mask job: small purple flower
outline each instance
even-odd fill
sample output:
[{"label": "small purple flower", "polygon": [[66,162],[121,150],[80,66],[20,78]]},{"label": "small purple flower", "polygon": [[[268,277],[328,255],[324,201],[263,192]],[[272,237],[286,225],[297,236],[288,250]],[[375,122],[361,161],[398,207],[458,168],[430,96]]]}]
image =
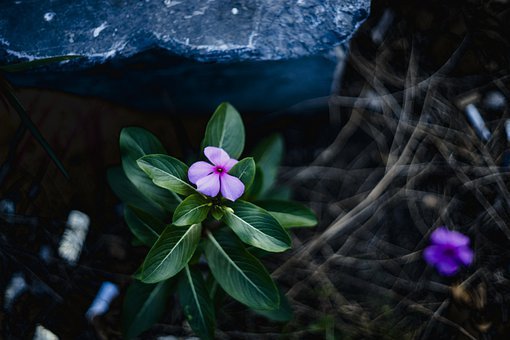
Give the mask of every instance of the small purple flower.
[{"label": "small purple flower", "polygon": [[231,158],[223,149],[209,146],[204,149],[204,154],[212,164],[202,161],[196,162],[189,168],[188,175],[190,182],[197,185],[197,191],[208,196],[215,197],[221,191],[222,196],[229,200],[234,201],[240,197],[244,192],[245,188],[243,183],[237,178],[228,174],[228,172],[238,161]]},{"label": "small purple flower", "polygon": [[473,260],[474,254],[469,245],[470,241],[468,237],[456,231],[451,231],[443,226],[433,231],[430,237],[431,244],[425,249],[423,255],[425,260],[428,264],[436,267],[440,274],[447,276],[451,276],[455,274],[461,266],[467,266],[471,264]]}]

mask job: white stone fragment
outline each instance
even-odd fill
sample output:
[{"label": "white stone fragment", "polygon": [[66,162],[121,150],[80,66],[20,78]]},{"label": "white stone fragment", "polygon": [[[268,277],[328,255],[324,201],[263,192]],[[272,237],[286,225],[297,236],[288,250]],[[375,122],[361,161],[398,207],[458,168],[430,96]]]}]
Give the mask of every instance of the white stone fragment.
[{"label": "white stone fragment", "polygon": [[505,122],[505,129],[507,140],[509,143],[510,141],[510,119],[507,119]]},{"label": "white stone fragment", "polygon": [[487,93],[484,100],[484,104],[488,109],[495,110],[503,110],[505,107],[507,102],[505,97],[501,92],[497,91],[492,91],[488,93]]},{"label": "white stone fragment", "polygon": [[113,283],[109,282],[103,282],[95,298],[87,311],[85,315],[88,320],[92,320],[95,316],[102,315],[108,311],[112,300],[119,295],[119,289],[117,285]]},{"label": "white stone fragment", "polygon": [[49,330],[45,328],[41,325],[37,325],[34,336],[33,340],[57,340],[59,339],[58,336],[57,336]]},{"label": "white stone fragment", "polygon": [[478,135],[482,140],[487,141],[491,138],[491,134],[486,126],[484,121],[480,113],[474,104],[470,103],[465,108],[465,112],[468,119]]},{"label": "white stone fragment", "polygon": [[4,300],[4,307],[8,310],[12,305],[17,297],[23,293],[27,288],[28,286],[22,274],[20,273],[14,273],[5,291]]},{"label": "white stone fragment", "polygon": [[80,255],[90,224],[90,218],[84,213],[73,209],[69,214],[67,222],[67,227],[62,238],[58,251],[60,256],[66,260],[72,265],[75,265]]}]

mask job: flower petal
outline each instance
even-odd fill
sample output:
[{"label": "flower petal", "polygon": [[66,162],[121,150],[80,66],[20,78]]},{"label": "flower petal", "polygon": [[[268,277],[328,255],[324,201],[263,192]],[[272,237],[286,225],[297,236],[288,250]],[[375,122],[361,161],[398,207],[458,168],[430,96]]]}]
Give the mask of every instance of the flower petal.
[{"label": "flower petal", "polygon": [[213,173],[209,175],[198,180],[196,184],[197,184],[197,191],[198,191],[203,194],[211,197],[215,197],[218,193],[220,189],[220,178],[219,174]]},{"label": "flower petal", "polygon": [[440,262],[436,264],[436,267],[439,273],[445,276],[451,276],[455,274],[458,270],[459,268],[459,264],[455,261],[454,260],[449,258],[445,258]]},{"label": "flower petal", "polygon": [[223,167],[224,168],[226,172],[230,171],[233,166],[238,163],[238,161],[234,159],[229,159]]},{"label": "flower petal", "polygon": [[458,260],[464,265],[469,266],[472,262],[474,257],[474,253],[473,252],[470,248],[466,246],[461,246],[463,247],[458,247],[456,250]]},{"label": "flower petal", "polygon": [[203,161],[199,161],[191,165],[191,166],[188,171],[188,177],[191,183],[196,184],[198,180],[199,180],[204,177],[205,177],[214,171],[214,166],[208,163]]},{"label": "flower petal", "polygon": [[423,253],[423,256],[426,262],[430,265],[434,265],[440,262],[445,258],[443,254],[443,250],[441,246],[433,245],[431,245],[426,248]]},{"label": "flower petal", "polygon": [[234,201],[241,197],[244,192],[245,188],[244,184],[237,178],[225,173],[221,175],[221,192],[224,197],[229,200]]},{"label": "flower petal", "polygon": [[209,146],[204,149],[204,153],[207,158],[215,165],[224,167],[230,159],[230,156],[223,149],[216,147]]},{"label": "flower petal", "polygon": [[464,247],[469,245],[470,241],[469,237],[459,232],[455,231],[451,231],[450,234],[450,244],[457,247]]},{"label": "flower petal", "polygon": [[446,227],[442,226],[436,229],[431,233],[430,238],[431,242],[435,244],[438,244],[443,245],[448,244],[449,236],[449,231]]},{"label": "flower petal", "polygon": [[437,228],[435,231],[433,231],[430,237],[431,242],[435,244],[442,245],[460,246],[464,246],[468,245],[470,241],[468,237],[456,231],[449,231],[445,226]]}]

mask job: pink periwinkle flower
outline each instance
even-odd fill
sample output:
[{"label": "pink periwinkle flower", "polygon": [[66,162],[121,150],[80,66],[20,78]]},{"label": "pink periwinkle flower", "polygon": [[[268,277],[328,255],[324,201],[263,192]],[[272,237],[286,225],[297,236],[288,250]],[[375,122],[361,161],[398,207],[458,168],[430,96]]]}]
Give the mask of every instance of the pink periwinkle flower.
[{"label": "pink periwinkle flower", "polygon": [[472,250],[469,246],[470,241],[468,237],[456,231],[449,231],[446,227],[442,226],[433,231],[430,237],[431,244],[425,249],[423,255],[426,262],[430,265],[436,267],[439,273],[445,276],[452,276],[458,271],[461,266],[468,266],[473,262],[474,254]]},{"label": "pink periwinkle flower", "polygon": [[245,187],[243,183],[237,178],[228,174],[228,172],[238,161],[232,158],[221,148],[209,146],[204,149],[204,154],[212,164],[202,161],[197,162],[191,165],[188,172],[188,177],[191,183],[196,184],[198,192],[211,197],[216,197],[221,190],[222,196],[229,200],[234,201],[240,197],[244,193]]}]

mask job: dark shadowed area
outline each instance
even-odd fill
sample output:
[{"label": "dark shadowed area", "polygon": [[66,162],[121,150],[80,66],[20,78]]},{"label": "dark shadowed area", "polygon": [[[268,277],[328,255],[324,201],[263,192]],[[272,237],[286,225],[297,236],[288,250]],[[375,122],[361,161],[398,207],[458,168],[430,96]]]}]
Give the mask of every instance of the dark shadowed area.
[{"label": "dark shadowed area", "polygon": [[[67,180],[22,123],[6,96],[0,96],[0,304],[0,331],[4,339],[33,338],[39,324],[63,339],[121,339],[121,309],[126,290],[148,249],[134,244],[124,220],[121,205],[107,183],[107,170],[120,163],[119,134],[124,126],[141,126],[157,135],[170,154],[191,164],[196,158],[208,118],[221,101],[230,101],[244,117],[248,152],[263,138],[276,132],[283,134],[286,152],[277,181],[293,190],[293,198],[312,208],[319,218],[318,227],[293,231],[291,251],[264,258],[264,262],[290,302],[295,316],[288,322],[275,322],[257,314],[230,298],[217,311],[217,339],[507,339],[510,334],[510,228],[509,203],[510,131],[504,130],[509,118],[510,82],[510,3],[505,0],[477,1],[375,1],[368,8],[359,9],[349,28],[361,26],[350,42],[334,47],[353,32],[335,36],[328,49],[312,45],[307,53],[271,58],[256,58],[257,54],[236,53],[230,63],[215,63],[210,54],[196,62],[189,49],[177,54],[166,51],[168,40],[157,37],[138,50],[82,68],[80,59],[18,73],[0,72],[14,87],[16,96],[69,173]],[[476,256],[473,264],[452,277],[443,277],[423,261],[422,254],[432,231],[443,224],[468,236]],[[90,228],[76,266],[59,258],[58,250],[70,210],[79,210],[90,216]],[[147,340],[171,335],[182,339],[193,335],[175,296],[171,296],[164,317],[140,337]],[[105,280],[117,284],[121,291],[106,313],[88,321],[84,315]],[[484,117],[487,133],[473,126],[465,108],[470,104]],[[0,19],[0,36],[15,40],[15,32],[4,29],[21,12],[12,12],[8,18]],[[22,283],[20,292],[12,300],[6,292],[14,280]],[[294,9],[282,9],[279,19],[292,21]],[[339,5],[329,0],[323,7],[333,16]],[[0,48],[26,47],[24,42],[6,44],[0,38]],[[169,11],[178,9],[177,1],[161,1]],[[59,14],[35,26],[60,20]],[[107,19],[93,18],[96,29]],[[113,26],[106,26],[96,34],[107,34]],[[306,20],[298,30],[307,32]],[[11,62],[13,54],[2,53]],[[274,46],[261,40],[260,46]],[[284,36],[293,39],[292,30]]]}]

